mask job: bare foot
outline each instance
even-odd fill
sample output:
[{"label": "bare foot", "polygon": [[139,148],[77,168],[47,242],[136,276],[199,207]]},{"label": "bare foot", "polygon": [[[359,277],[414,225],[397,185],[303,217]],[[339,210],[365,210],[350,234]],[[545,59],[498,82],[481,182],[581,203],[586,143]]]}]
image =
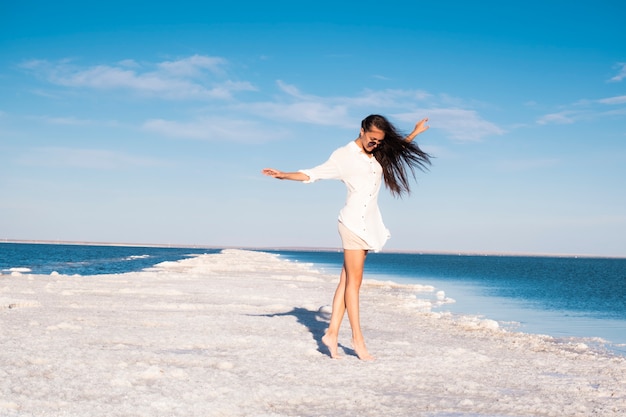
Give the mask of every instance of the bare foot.
[{"label": "bare foot", "polygon": [[371,361],[375,359],[372,355],[370,355],[363,341],[359,342],[358,343],[353,340],[352,342],[352,346],[359,359],[366,361]]},{"label": "bare foot", "polygon": [[329,349],[331,358],[335,359],[339,359],[340,357],[338,353],[338,341],[336,336],[334,337],[326,333],[321,339],[324,345]]}]

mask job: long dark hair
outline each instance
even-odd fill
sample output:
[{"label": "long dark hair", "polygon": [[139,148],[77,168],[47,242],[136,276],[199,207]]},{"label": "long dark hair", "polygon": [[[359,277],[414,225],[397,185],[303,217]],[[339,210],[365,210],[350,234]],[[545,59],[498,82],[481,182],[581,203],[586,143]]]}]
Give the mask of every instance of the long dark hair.
[{"label": "long dark hair", "polygon": [[415,180],[415,168],[425,172],[431,163],[429,154],[421,150],[415,142],[405,140],[405,136],[400,133],[384,116],[378,115],[371,115],[362,120],[361,126],[364,131],[369,131],[373,125],[385,133],[384,140],[374,149],[373,154],[382,167],[385,184],[394,196],[400,197],[405,193],[410,194],[410,186],[408,172]]}]

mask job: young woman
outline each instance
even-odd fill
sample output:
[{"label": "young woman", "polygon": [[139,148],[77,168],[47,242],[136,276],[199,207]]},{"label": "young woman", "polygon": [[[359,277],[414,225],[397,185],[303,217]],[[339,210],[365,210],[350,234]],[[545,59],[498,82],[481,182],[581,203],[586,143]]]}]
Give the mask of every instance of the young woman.
[{"label": "young woman", "polygon": [[320,179],[339,179],[345,183],[348,191],[346,204],[340,212],[338,226],[344,252],[344,261],[339,283],[334,296],[330,324],[321,341],[329,348],[331,358],[338,358],[338,334],[344,314],[347,311],[352,333],[352,345],[358,357],[363,360],[374,360],[367,350],[360,325],[359,308],[359,292],[363,277],[364,261],[369,250],[380,251],[389,237],[389,232],[384,225],[378,206],[377,200],[382,180],[395,197],[410,192],[408,172],[415,176],[415,168],[423,170],[430,164],[430,156],[419,148],[412,140],[430,127],[426,125],[427,118],[418,122],[412,132],[405,138],[385,117],[378,115],[370,115],[362,121],[359,137],[333,152],[328,161],[314,168],[295,172],[284,172],[269,168],[263,169],[262,174],[282,180],[286,179],[311,183]]}]

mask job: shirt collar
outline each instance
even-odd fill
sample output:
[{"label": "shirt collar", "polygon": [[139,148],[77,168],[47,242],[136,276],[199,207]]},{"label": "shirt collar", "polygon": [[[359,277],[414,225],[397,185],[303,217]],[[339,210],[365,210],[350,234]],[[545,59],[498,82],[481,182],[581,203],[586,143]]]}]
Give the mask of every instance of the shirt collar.
[{"label": "shirt collar", "polygon": [[372,158],[376,158],[372,155],[371,157],[367,155],[363,149],[362,149],[354,140],[349,143],[351,144],[350,148],[352,152],[360,154],[362,157],[369,161]]}]

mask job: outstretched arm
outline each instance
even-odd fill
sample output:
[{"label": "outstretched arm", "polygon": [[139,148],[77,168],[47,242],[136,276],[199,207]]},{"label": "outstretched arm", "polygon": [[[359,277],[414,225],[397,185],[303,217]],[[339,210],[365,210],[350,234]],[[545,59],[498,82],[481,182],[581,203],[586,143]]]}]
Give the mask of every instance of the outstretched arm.
[{"label": "outstretched arm", "polygon": [[301,172],[283,172],[275,169],[267,168],[262,170],[262,174],[275,178],[283,180],[305,181],[309,181],[309,176]]},{"label": "outstretched arm", "polygon": [[420,134],[429,129],[430,126],[427,126],[426,123],[428,120],[428,118],[425,118],[421,120],[416,124],[414,130],[404,139],[408,142],[410,142],[415,139],[416,136]]}]

